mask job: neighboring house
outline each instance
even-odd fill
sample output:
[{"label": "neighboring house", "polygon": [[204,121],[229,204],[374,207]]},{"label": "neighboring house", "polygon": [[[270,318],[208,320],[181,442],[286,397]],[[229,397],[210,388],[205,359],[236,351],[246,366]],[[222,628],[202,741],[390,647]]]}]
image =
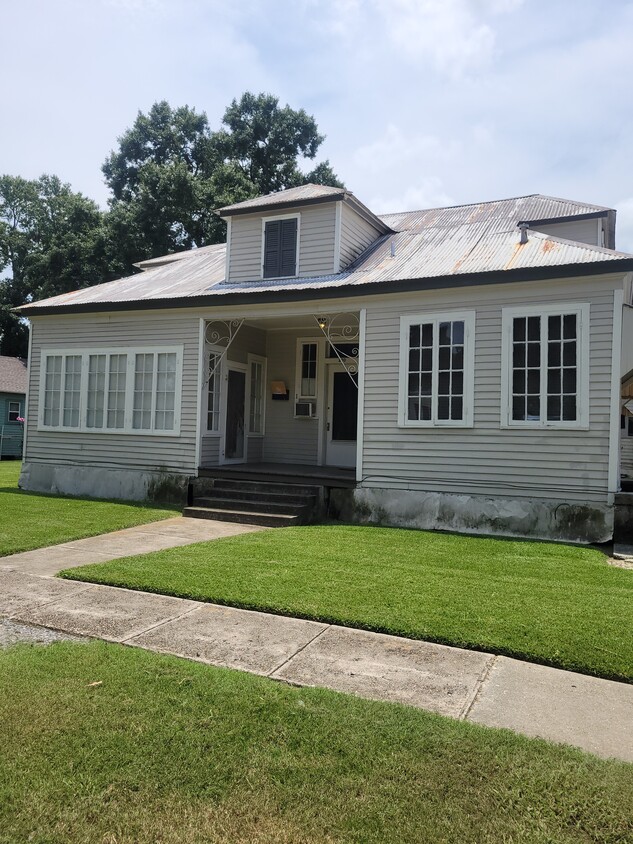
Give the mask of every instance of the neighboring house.
[{"label": "neighboring house", "polygon": [[27,365],[24,359],[5,356],[0,356],[0,459],[13,458],[20,458],[22,453],[23,429],[24,425],[22,420],[25,414],[27,385]]},{"label": "neighboring house", "polygon": [[189,479],[202,475],[259,478],[293,474],[329,487],[331,504],[348,519],[416,527],[598,541],[612,535],[615,496],[620,484],[620,395],[623,304],[631,304],[633,256],[614,251],[615,212],[607,208],[538,195],[457,207],[377,216],[346,190],[308,185],[219,209],[228,226],[227,243],[140,262],[141,274],[24,306],[21,313],[31,320],[31,363],[27,439],[21,485],[29,489],[137,498],[175,487],[184,495]]}]

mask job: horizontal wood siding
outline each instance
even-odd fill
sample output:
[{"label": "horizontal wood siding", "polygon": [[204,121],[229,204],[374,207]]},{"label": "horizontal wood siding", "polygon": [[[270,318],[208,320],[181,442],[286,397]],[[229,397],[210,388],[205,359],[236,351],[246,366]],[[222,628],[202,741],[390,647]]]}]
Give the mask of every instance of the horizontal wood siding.
[{"label": "horizontal wood siding", "polygon": [[[33,462],[144,470],[157,470],[188,474],[195,471],[196,408],[197,402],[199,322],[193,314],[171,311],[146,313],[121,313],[47,317],[35,317],[32,324],[32,355],[30,369],[27,451],[26,459]],[[183,345],[183,362],[180,437],[133,434],[38,431],[37,425],[42,349],[73,348],[80,350],[102,347],[111,347],[123,351],[128,347],[173,345]]]},{"label": "horizontal wood siding", "polygon": [[265,356],[266,352],[266,332],[260,329],[247,325],[242,325],[230,346],[227,352],[227,359],[230,361],[243,364],[247,364],[247,357],[249,353],[261,356]]},{"label": "horizontal wood siding", "polygon": [[206,467],[214,467],[220,464],[220,435],[203,435],[201,445],[201,452],[200,454],[201,466]]},{"label": "horizontal wood siding", "polygon": [[576,241],[593,245],[603,246],[602,239],[602,220],[598,219],[591,219],[587,220],[572,221],[560,223],[551,223],[540,225],[535,225],[534,230],[568,240]]},{"label": "horizontal wood siding", "polygon": [[[267,376],[265,432],[263,458],[264,462],[278,462],[301,463],[316,465],[318,448],[318,419],[294,419],[295,377],[295,366],[297,338],[310,336],[304,331],[279,332],[273,331],[268,333],[267,354],[268,362]],[[290,394],[289,401],[275,401],[271,399],[270,385],[272,381],[284,381]],[[322,368],[317,376],[322,380],[323,374]]]},{"label": "horizontal wood siding", "polygon": [[22,452],[23,424],[15,421],[9,421],[9,417],[10,403],[19,402],[20,408],[20,416],[25,416],[25,398],[24,394],[16,394],[2,393],[0,396],[0,457],[20,457]]},{"label": "horizontal wood siding", "polygon": [[633,477],[633,437],[629,437],[623,436],[621,442],[621,473],[628,477]]},{"label": "horizontal wood siding", "polygon": [[[565,499],[606,502],[609,443],[609,420],[614,286],[621,286],[621,280],[610,276],[598,280],[580,279],[529,285],[520,284],[430,292],[398,297],[384,296],[379,304],[367,304],[363,469],[364,486],[403,488],[449,492]],[[590,430],[501,429],[501,305],[587,302],[591,304],[590,357]],[[399,428],[397,423],[398,403],[399,333],[400,315],[473,309],[476,313],[474,428]]]},{"label": "horizontal wood siding", "polygon": [[372,243],[380,236],[380,232],[345,203],[342,203],[341,216],[340,255],[341,269],[345,269]]},{"label": "horizontal wood siding", "polygon": [[[321,205],[310,206],[296,209],[300,214],[299,239],[299,275],[304,277],[331,273],[334,267],[336,212],[336,203],[325,203]],[[272,213],[265,215],[260,214],[236,217],[232,219],[229,264],[229,281],[244,282],[262,279],[262,220],[276,215]]]}]

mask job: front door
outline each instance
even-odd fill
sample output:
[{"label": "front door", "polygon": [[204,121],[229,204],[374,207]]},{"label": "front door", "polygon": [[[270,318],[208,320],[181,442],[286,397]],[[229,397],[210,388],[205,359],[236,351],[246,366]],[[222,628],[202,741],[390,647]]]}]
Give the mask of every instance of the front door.
[{"label": "front door", "polygon": [[228,370],[225,431],[224,462],[243,462],[245,458],[245,404],[246,372],[240,369],[234,369],[229,366]]},{"label": "front door", "polygon": [[326,464],[330,466],[352,468],[356,465],[358,388],[342,365],[329,365],[328,370],[328,393],[326,435]]}]

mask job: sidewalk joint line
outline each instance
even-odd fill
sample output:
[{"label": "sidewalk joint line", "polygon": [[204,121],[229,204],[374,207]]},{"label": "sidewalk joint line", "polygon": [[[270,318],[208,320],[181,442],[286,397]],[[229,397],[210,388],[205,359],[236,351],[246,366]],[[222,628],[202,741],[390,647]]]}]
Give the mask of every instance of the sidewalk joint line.
[{"label": "sidewalk joint line", "polygon": [[[63,601],[75,595],[81,594],[93,588],[95,584],[87,584],[80,589],[72,591],[72,594],[61,595],[49,600],[44,601],[40,603],[33,603],[17,611],[17,613],[28,612],[52,605],[60,601]],[[13,620],[21,621],[18,614],[12,613],[7,615],[0,613],[3,617]],[[71,581],[74,583],[79,583],[79,581]],[[57,632],[67,632],[61,630]],[[23,623],[31,623],[31,621]]]},{"label": "sidewalk joint line", "polygon": [[174,616],[164,619],[146,628],[139,632],[134,633],[126,638],[117,640],[121,644],[126,644],[132,642],[134,639],[144,635],[162,626],[181,619],[198,610],[206,604],[199,602],[199,605],[191,608]]},{"label": "sidewalk joint line", "polygon": [[459,720],[467,720],[483,689],[484,685],[488,679],[493,668],[500,656],[495,653],[485,667],[476,684],[475,690],[470,701],[465,704],[457,719]]},{"label": "sidewalk joint line", "polygon": [[284,659],[279,665],[266,674],[267,677],[271,677],[301,653],[318,638],[325,632],[333,627],[333,624],[328,624],[320,631],[288,658]]}]

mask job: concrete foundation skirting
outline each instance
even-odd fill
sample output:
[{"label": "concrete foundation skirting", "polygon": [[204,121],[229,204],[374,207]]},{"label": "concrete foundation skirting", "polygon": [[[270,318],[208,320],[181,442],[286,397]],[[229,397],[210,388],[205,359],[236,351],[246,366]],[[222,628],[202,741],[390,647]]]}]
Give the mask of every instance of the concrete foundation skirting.
[{"label": "concrete foundation skirting", "polygon": [[468,495],[395,489],[358,487],[352,490],[331,490],[330,514],[345,521],[367,524],[434,530],[442,530],[487,535],[511,536],[590,543],[608,542],[613,536],[613,508],[607,505],[585,504],[555,500]]},{"label": "concrete foundation skirting", "polygon": [[139,501],[148,500],[159,502],[186,503],[189,478],[187,475],[172,473],[158,469],[151,471],[107,468],[94,466],[61,465],[24,461],[18,487],[29,491],[101,498]]}]

